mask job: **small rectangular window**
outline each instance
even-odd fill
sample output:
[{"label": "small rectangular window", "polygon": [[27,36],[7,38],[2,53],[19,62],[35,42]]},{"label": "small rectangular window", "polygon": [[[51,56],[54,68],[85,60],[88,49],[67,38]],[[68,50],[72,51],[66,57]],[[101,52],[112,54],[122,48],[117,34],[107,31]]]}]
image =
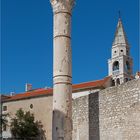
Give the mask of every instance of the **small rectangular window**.
[{"label": "small rectangular window", "polygon": [[7,106],[3,106],[3,111],[7,111]]}]

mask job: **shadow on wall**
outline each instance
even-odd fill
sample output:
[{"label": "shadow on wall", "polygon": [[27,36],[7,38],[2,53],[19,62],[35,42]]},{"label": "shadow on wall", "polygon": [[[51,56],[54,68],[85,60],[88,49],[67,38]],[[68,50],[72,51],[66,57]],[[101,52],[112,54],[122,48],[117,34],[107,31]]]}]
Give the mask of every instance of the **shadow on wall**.
[{"label": "shadow on wall", "polygon": [[99,92],[96,92],[89,95],[89,140],[100,140],[100,136],[99,123]]},{"label": "shadow on wall", "polygon": [[[67,130],[71,130],[72,128],[71,120],[67,117],[68,115],[69,114],[64,114],[64,113],[58,110],[54,110],[53,113],[53,118],[52,125],[54,129],[53,128],[52,134],[52,139],[55,140],[59,140],[57,139],[61,140],[65,139],[68,140],[66,139],[71,139],[70,137],[72,136],[72,132],[71,131],[67,131]],[[64,134],[67,133],[67,135]],[[67,113],[69,113],[68,111]]]},{"label": "shadow on wall", "polygon": [[43,126],[41,122],[42,121],[39,121],[35,122],[37,123],[39,130],[39,132],[40,134],[38,139],[41,140],[47,140],[45,133],[46,132],[43,128]]}]

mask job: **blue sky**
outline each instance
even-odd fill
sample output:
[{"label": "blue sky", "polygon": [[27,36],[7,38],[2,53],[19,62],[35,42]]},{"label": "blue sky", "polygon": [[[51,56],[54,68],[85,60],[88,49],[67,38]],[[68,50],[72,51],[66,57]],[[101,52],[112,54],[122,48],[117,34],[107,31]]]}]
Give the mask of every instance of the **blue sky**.
[{"label": "blue sky", "polygon": [[[53,52],[53,43],[52,45],[53,37],[53,16],[51,6],[49,0],[1,0],[1,24],[2,28],[1,47],[1,92],[7,94],[11,92],[24,92],[25,87],[25,83],[29,83],[33,84],[33,88],[38,88],[47,86],[52,88]],[[86,1],[82,0],[76,0],[76,4],[73,10],[72,23],[72,63],[73,83],[77,83],[90,81],[100,79],[108,75],[108,66],[107,61],[111,56],[111,48],[118,20],[118,11],[120,10],[124,27],[131,47],[131,56],[133,57],[134,65],[134,74],[139,68],[139,0],[90,0]]]}]

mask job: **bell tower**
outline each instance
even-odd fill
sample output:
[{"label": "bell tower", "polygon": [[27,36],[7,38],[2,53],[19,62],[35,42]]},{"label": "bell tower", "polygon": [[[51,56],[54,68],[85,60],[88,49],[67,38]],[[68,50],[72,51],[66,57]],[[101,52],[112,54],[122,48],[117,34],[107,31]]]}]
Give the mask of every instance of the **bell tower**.
[{"label": "bell tower", "polygon": [[114,40],[112,46],[112,48],[111,59],[108,60],[108,64],[109,76],[112,76],[112,81],[113,85],[116,85],[121,84],[128,81],[132,79],[132,68],[133,62],[131,57],[130,56],[130,47],[124,30],[121,18],[119,18],[115,35]]}]

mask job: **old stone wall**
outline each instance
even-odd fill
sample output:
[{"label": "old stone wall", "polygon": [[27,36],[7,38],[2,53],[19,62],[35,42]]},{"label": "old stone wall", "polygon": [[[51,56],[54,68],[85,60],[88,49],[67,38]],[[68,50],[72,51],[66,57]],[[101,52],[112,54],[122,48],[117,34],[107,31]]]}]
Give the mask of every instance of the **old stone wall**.
[{"label": "old stone wall", "polygon": [[96,92],[79,98],[77,98],[74,100],[73,101],[73,140],[99,140],[99,105],[98,100],[99,102],[99,92]]},{"label": "old stone wall", "polygon": [[90,139],[88,137],[89,130],[89,126],[88,111],[89,113],[88,107],[89,103],[88,102],[88,96],[84,96],[79,98],[78,98],[74,100],[73,101],[73,111],[72,109],[73,113],[72,115],[73,125],[73,132],[72,134],[73,140],[86,140]]},{"label": "old stone wall", "polygon": [[140,79],[136,79],[138,80],[133,80],[121,85],[113,87],[107,88],[107,89],[78,98],[73,101],[73,140],[140,140]]},{"label": "old stone wall", "polygon": [[99,116],[100,136],[100,140],[140,140],[140,79],[136,80],[133,80],[122,85],[115,87],[108,88],[104,90],[100,91],[99,95]]}]

